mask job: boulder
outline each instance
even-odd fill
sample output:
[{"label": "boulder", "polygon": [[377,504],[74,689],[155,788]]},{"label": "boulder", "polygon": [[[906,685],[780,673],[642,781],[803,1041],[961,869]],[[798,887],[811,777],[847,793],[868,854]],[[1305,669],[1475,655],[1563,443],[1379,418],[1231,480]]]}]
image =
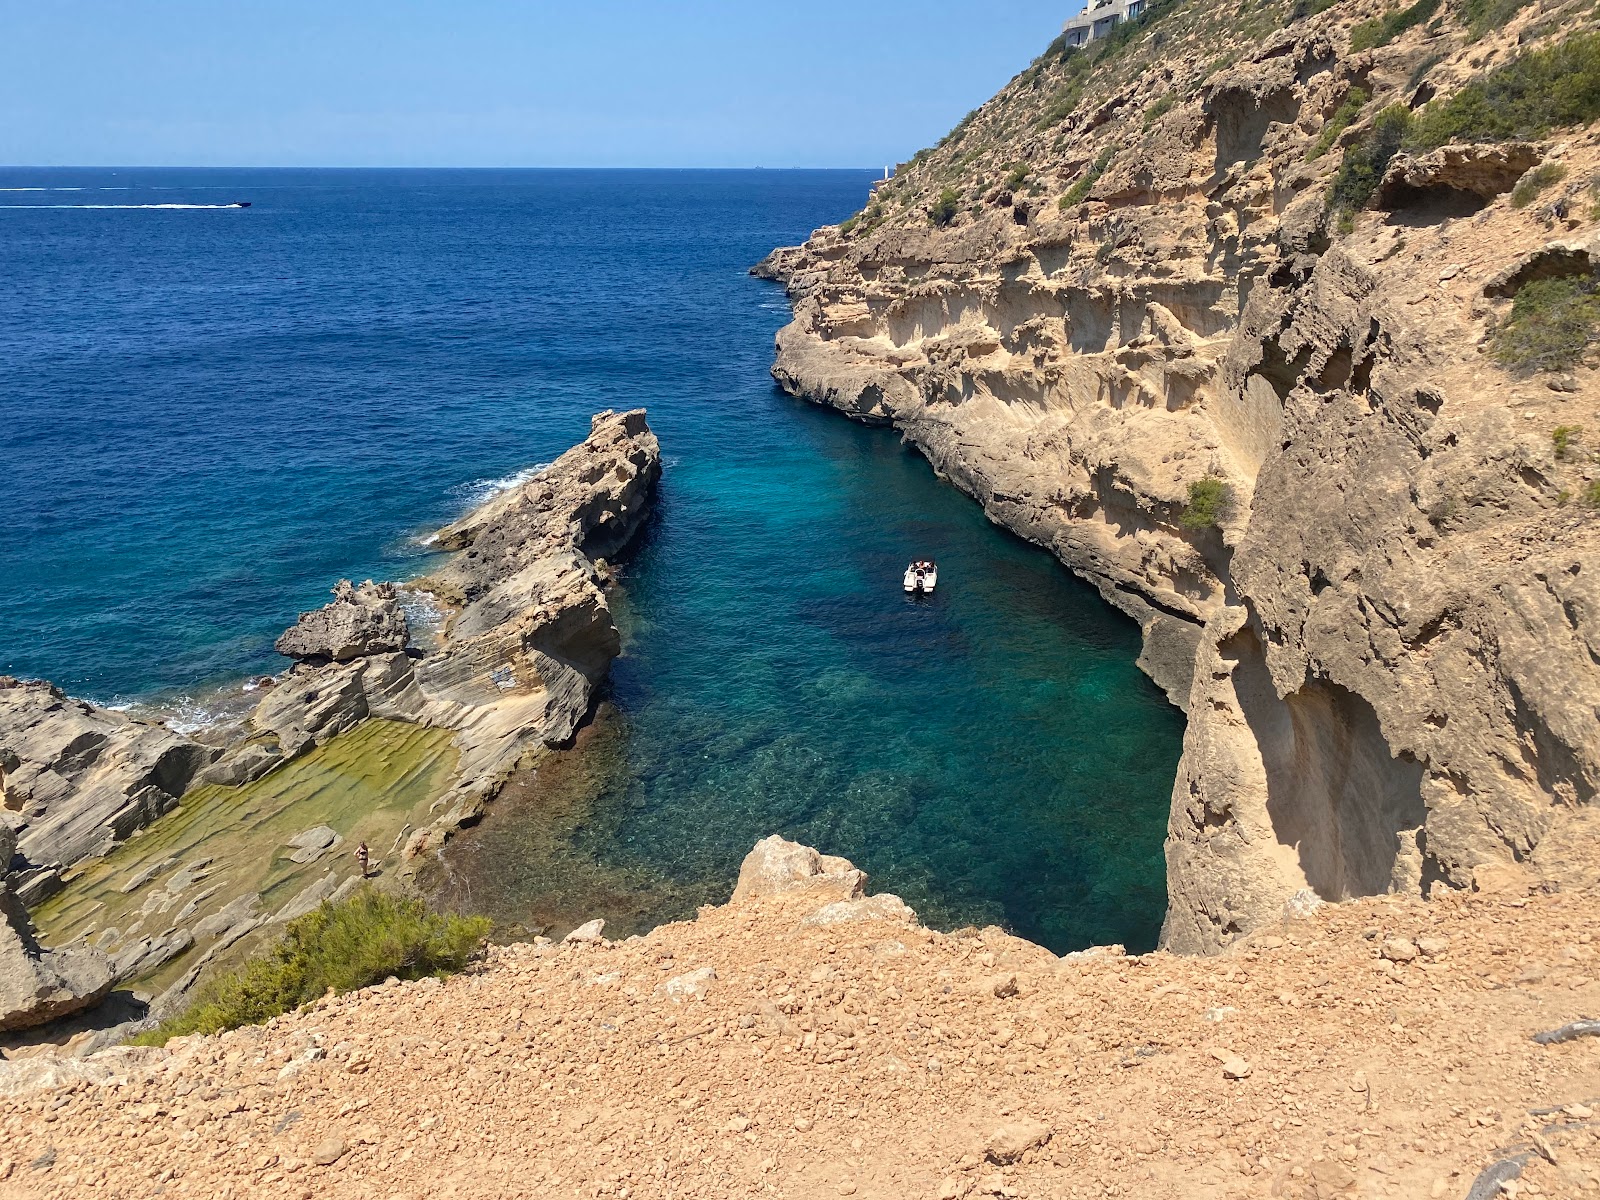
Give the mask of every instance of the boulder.
[{"label": "boulder", "polygon": [[739,904],[762,898],[798,892],[815,893],[819,898],[848,901],[863,897],[867,876],[844,858],[822,855],[815,849],[773,835],[758,842],[742,863],[731,903]]},{"label": "boulder", "polygon": [[363,582],[358,588],[348,580],[340,580],[333,589],[334,601],[320,609],[301,614],[297,622],[275,641],[275,650],[287,657],[311,663],[348,662],[371,655],[403,651],[409,641],[409,629],[392,583]]},{"label": "boulder", "polygon": [[116,978],[111,961],[102,951],[88,948],[44,950],[37,942],[31,922],[19,900],[0,882],[0,1032],[36,1027],[97,1004],[110,990]]},{"label": "boulder", "polygon": [[873,920],[886,920],[909,924],[917,923],[916,913],[899,896],[883,893],[869,897],[838,901],[825,905],[804,919],[803,925],[820,927],[845,923]]}]

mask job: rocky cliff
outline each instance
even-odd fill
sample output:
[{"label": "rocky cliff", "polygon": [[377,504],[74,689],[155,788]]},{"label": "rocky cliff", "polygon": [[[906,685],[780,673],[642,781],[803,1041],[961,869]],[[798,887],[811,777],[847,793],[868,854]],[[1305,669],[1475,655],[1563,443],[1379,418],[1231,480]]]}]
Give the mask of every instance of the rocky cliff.
[{"label": "rocky cliff", "polygon": [[788,285],[796,317],[778,336],[774,376],[785,389],[866,421],[891,423],[996,521],[1054,552],[1144,629],[1143,666],[1190,718],[1169,820],[1167,947],[1212,952],[1299,902],[1468,888],[1475,871],[1506,863],[1570,886],[1570,847],[1600,830],[1593,803],[1600,776],[1600,486],[1583,428],[1600,438],[1600,391],[1586,348],[1595,331],[1597,151],[1593,13],[1581,3],[1338,6],[1243,3],[1214,10],[1171,2],[1084,52],[1056,46],[875,193],[863,212],[756,268]]}]

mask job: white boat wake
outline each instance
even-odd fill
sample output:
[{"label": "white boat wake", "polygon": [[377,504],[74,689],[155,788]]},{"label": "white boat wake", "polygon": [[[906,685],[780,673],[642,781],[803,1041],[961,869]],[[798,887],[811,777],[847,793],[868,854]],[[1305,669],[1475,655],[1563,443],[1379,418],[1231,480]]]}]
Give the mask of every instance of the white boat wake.
[{"label": "white boat wake", "polygon": [[236,204],[203,204],[158,203],[154,204],[22,204],[0,205],[0,209],[117,209],[212,210],[235,209],[241,207]]}]

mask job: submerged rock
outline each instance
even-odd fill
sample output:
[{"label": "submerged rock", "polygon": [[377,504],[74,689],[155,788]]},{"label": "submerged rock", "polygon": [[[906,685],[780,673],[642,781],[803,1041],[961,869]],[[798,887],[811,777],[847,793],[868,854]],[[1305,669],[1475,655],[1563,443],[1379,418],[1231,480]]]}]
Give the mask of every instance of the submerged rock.
[{"label": "submerged rock", "polygon": [[409,642],[409,628],[392,583],[363,582],[358,588],[348,580],[340,580],[333,589],[334,601],[320,609],[301,614],[297,622],[275,641],[275,650],[287,657],[310,663],[345,662],[371,655],[403,651]]}]

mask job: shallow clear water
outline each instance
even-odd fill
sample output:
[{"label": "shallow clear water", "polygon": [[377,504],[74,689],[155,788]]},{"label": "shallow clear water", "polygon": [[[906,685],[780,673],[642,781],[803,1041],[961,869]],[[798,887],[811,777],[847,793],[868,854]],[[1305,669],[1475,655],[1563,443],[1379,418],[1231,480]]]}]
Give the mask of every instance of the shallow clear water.
[{"label": "shallow clear water", "polygon": [[[762,254],[860,206],[866,172],[0,171],[0,187],[129,188],[114,192],[0,192],[0,204],[202,204],[249,198],[251,209],[0,208],[0,419],[7,431],[8,502],[0,511],[0,671],[46,676],[98,700],[192,696],[248,673],[280,669],[270,640],[340,576],[406,577],[422,568],[414,537],[457,512],[491,482],[554,456],[584,435],[593,410],[646,405],[667,457],[659,514],[633,559],[619,612],[628,642],[610,690],[615,709],[567,777],[565,799],[505,804],[452,860],[457,891],[511,923],[582,881],[608,881],[641,923],[724,897],[740,856],[758,836],[778,831],[848,856],[940,924],[998,921],[1059,950],[1110,939],[1150,946],[1165,905],[1160,847],[1182,721],[1134,666],[1138,631],[1048,557],[997,530],[888,431],[865,429],[776,393],[768,376],[772,334],[787,317],[781,290],[744,274]],[[898,589],[904,562],[926,554],[941,564],[939,596],[912,603]]]}]

